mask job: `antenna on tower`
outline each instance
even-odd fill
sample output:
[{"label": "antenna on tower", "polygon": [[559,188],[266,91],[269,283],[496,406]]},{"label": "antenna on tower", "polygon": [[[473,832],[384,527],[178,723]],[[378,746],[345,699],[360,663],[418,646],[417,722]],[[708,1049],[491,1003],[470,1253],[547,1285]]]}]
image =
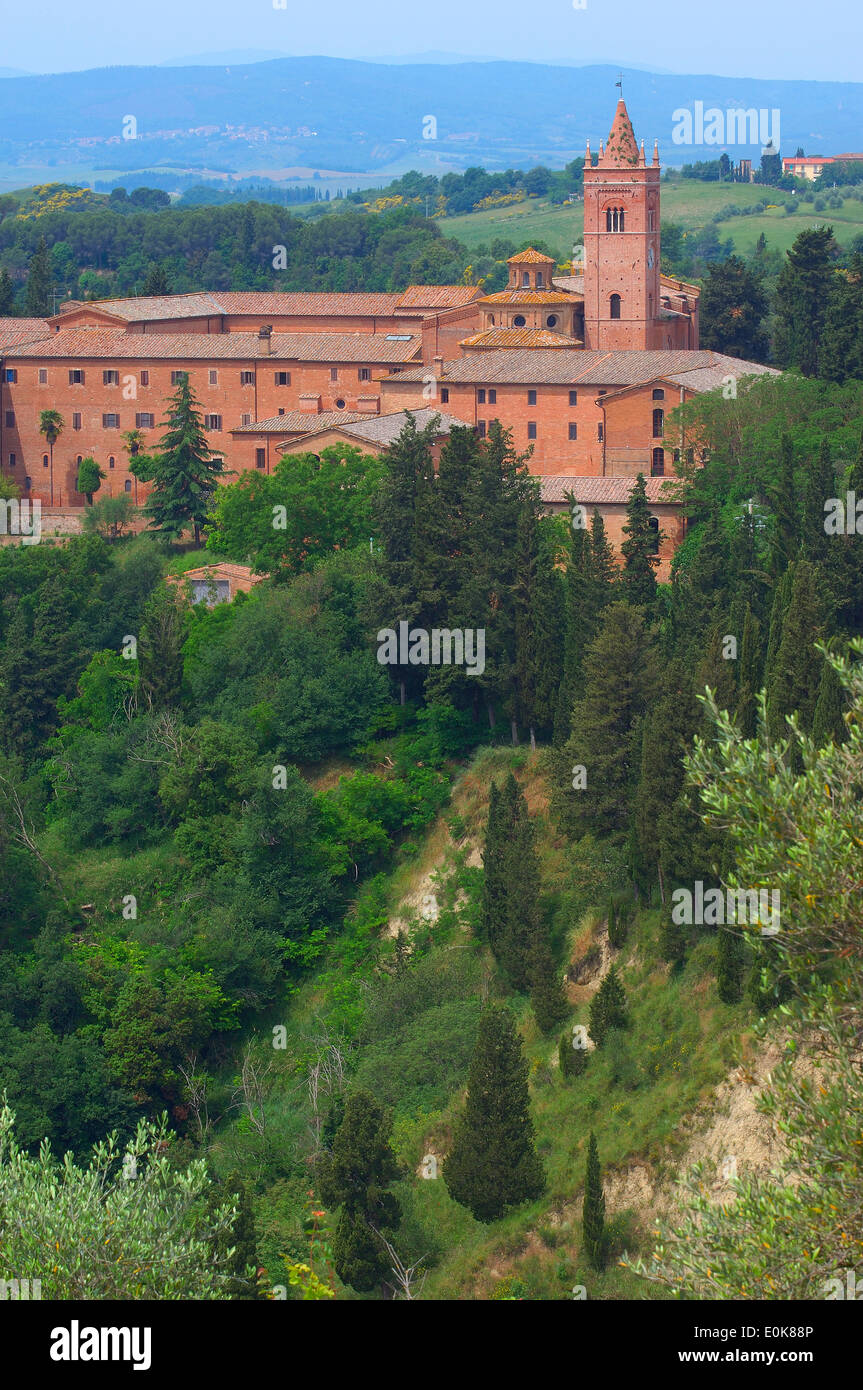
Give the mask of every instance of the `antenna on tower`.
[{"label": "antenna on tower", "polygon": [[623,99],[622,92],[622,72],[619,72],[618,79],[614,85],[619,88],[621,96],[621,100]]}]

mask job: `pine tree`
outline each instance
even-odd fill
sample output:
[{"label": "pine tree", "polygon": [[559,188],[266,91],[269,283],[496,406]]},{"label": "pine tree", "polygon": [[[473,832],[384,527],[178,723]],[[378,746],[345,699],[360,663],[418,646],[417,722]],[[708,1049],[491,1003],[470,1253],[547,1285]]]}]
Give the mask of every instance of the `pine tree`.
[{"label": "pine tree", "polygon": [[589,1011],[589,1034],[597,1047],[601,1047],[608,1033],[613,1029],[624,1029],[627,1024],[626,1000],[625,991],[617,973],[616,965],[612,964],[590,1002]]},{"label": "pine tree", "polygon": [[153,489],[145,505],[152,527],[167,538],[178,541],[191,526],[196,546],[200,543],[200,533],[211,507],[213,494],[223,469],[223,460],[213,456],[202,427],[202,422],[187,374],[185,374],[169,404],[168,427],[160,442],[160,453],[146,458],[139,456],[129,465],[141,481],[152,481]]},{"label": "pine tree", "polygon": [[44,318],[52,314],[52,290],[53,280],[47,246],[44,236],[40,239],[30,260],[25,288],[25,314],[30,317]]},{"label": "pine tree", "polygon": [[774,358],[780,366],[796,369],[808,376],[817,376],[819,364],[819,345],[835,273],[834,264],[839,250],[830,227],[821,226],[806,229],[799,234],[789,251],[778,281],[774,303],[775,319],[773,338]]},{"label": "pine tree", "polygon": [[145,606],[138,644],[139,689],[143,704],[156,712],[179,704],[183,677],[183,647],[187,625],[187,613],[176,590],[163,584],[153,594]]},{"label": "pine tree", "polygon": [[150,266],[141,290],[141,295],[147,297],[168,295],[171,291],[170,283],[165,267],[153,262]]},{"label": "pine tree", "polygon": [[784,737],[787,732],[785,721],[787,715],[798,712],[802,729],[810,732],[820,683],[822,658],[813,646],[823,634],[826,619],[823,589],[817,569],[806,560],[799,560],[794,567],[790,599],[782,624],[782,636],[773,666],[766,678],[768,726],[773,739]]},{"label": "pine tree", "polygon": [[863,336],[860,331],[863,320],[863,256],[858,252],[851,256],[848,267],[833,277],[823,325],[818,357],[820,378],[839,383],[863,377]]},{"label": "pine tree", "polygon": [[793,442],[790,435],[784,434],[781,441],[779,475],[772,494],[773,511],[774,515],[770,565],[771,573],[780,575],[795,558],[799,545],[799,525],[794,475],[794,457]]},{"label": "pine tree", "polygon": [[469,1069],[467,1096],[464,1111],[456,1123],[451,1151],[444,1166],[444,1179],[451,1198],[471,1210],[476,1219],[487,1223],[497,1219],[509,1208],[542,1195],[545,1185],[542,1163],[535,1151],[528,1087],[528,1066],[512,1015],[502,1004],[489,1004],[480,1019],[476,1046]]},{"label": "pine tree", "polygon": [[747,601],[745,608],[742,635],[739,649],[737,695],[735,710],[735,719],[744,738],[751,738],[755,735],[757,716],[756,698],[760,687],[760,625]]},{"label": "pine tree", "polygon": [[562,673],[563,624],[561,620],[562,587],[552,547],[554,533],[536,518],[532,509],[524,508],[519,519],[518,551],[514,593],[515,601],[515,668],[516,690],[514,714],[517,723],[529,728],[531,749],[536,748],[536,730],[551,731],[554,725],[555,706]]},{"label": "pine tree", "polygon": [[700,300],[700,339],[702,347],[743,359],[763,361],[767,356],[768,339],[762,323],[769,307],[759,279],[738,256],[732,255],[725,260],[708,265]]},{"label": "pine tree", "polygon": [[[570,734],[570,718],[574,702],[583,692],[583,660],[585,651],[596,636],[601,613],[613,596],[616,570],[611,550],[606,538],[601,514],[595,510],[591,523],[591,532],[582,526],[573,528],[570,554],[567,563],[564,586],[565,615],[563,669],[560,683],[555,718],[554,745],[561,748]],[[578,504],[571,498],[573,508]]]},{"label": "pine tree", "polygon": [[622,577],[623,594],[627,602],[635,606],[642,606],[650,610],[656,598],[656,571],[659,561],[658,551],[660,534],[650,527],[651,516],[646,491],[646,482],[643,474],[639,473],[627,504],[627,520],[622,529],[627,538],[620,547],[624,562]]},{"label": "pine tree", "polygon": [[817,564],[827,562],[835,548],[832,537],[828,536],[825,530],[825,503],[837,495],[836,479],[831,458],[829,441],[826,434],[822,439],[815,461],[809,461],[804,484],[802,541],[804,556]]},{"label": "pine tree", "polygon": [[498,956],[514,989],[520,992],[529,990],[531,982],[531,956],[541,928],[539,913],[540,871],[534,842],[533,829],[528,816],[523,797],[519,792],[518,811],[511,833],[505,860],[506,884],[506,925],[499,945]]},{"label": "pine tree", "polygon": [[554,963],[548,935],[540,928],[531,947],[528,962],[531,1006],[539,1029],[544,1035],[564,1019],[571,1010]]},{"label": "pine tree", "polygon": [[561,1073],[566,1079],[582,1075],[587,1068],[588,1051],[587,1047],[578,1047],[574,1045],[574,1035],[568,1032],[564,1032],[560,1039],[558,1051],[559,1062]]},{"label": "pine tree", "polygon": [[377,1285],[390,1267],[380,1233],[397,1228],[401,1219],[400,1205],[388,1189],[400,1173],[390,1145],[391,1122],[369,1091],[358,1090],[347,1097],[342,1121],[334,1138],[331,1152],[321,1157],[319,1172],[321,1200],[329,1206],[341,1208],[333,1240],[333,1265],[341,1281],[360,1291],[369,1291]]},{"label": "pine tree", "polygon": [[481,917],[481,929],[483,938],[497,955],[506,931],[509,880],[508,853],[518,809],[518,788],[514,777],[510,772],[502,790],[493,782],[490,789],[489,812],[483,856],[483,887]]},{"label": "pine tree", "polygon": [[719,926],[717,934],[716,952],[717,960],[717,991],[720,999],[727,1004],[738,1003],[742,996],[743,972],[743,944],[739,935],[725,926]]},{"label": "pine tree", "polygon": [[597,1141],[595,1135],[591,1130],[589,1139],[583,1202],[583,1249],[591,1267],[598,1272],[604,1268],[607,1254],[607,1241],[605,1229],[605,1206]]}]

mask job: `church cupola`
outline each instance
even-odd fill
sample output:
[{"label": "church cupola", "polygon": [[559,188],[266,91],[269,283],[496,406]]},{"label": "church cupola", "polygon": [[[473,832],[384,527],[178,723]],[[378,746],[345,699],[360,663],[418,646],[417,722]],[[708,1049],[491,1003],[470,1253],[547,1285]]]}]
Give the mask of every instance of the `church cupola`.
[{"label": "church cupola", "polygon": [[554,259],[539,252],[531,247],[507,259],[509,274],[508,290],[548,290],[552,288],[552,277],[555,266]]}]

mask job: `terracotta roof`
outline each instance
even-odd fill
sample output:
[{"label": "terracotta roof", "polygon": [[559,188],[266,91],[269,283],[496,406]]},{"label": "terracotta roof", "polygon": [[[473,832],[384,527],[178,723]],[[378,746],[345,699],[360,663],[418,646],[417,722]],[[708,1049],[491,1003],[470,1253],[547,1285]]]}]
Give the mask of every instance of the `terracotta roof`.
[{"label": "terracotta roof", "polygon": [[[626,503],[637,479],[627,476],[542,476],[540,480],[542,502],[567,502],[567,494],[572,494],[577,502],[586,506],[602,503]],[[672,505],[676,502],[673,496],[663,495],[663,489],[670,492],[666,485],[680,483],[677,478],[645,477],[647,499],[652,503],[664,502]]]},{"label": "terracotta roof", "polygon": [[[388,445],[394,442],[404,427],[408,411],[397,411],[375,416],[368,416],[345,427],[345,433],[362,440],[380,445]],[[437,435],[448,435],[453,426],[465,427],[465,422],[442,411],[427,407],[411,411],[419,431],[423,429],[434,419],[438,418]]]},{"label": "terracotta roof", "polygon": [[579,273],[566,276],[554,276],[552,282],[555,287],[571,294],[584,295],[584,273]]},{"label": "terracotta roof", "polygon": [[220,334],[186,333],[131,334],[120,328],[71,328],[62,330],[43,340],[11,348],[8,356],[36,358],[119,358],[143,361],[159,359],[217,360],[221,359],[266,362],[304,361],[381,363],[385,364],[410,362],[420,350],[421,340],[418,336],[389,339],[383,334],[312,332],[273,333],[270,341],[273,352],[265,354],[258,334],[241,332]]},{"label": "terracotta roof", "polygon": [[528,247],[527,249],[508,258],[507,263],[510,264],[516,263],[555,264],[554,258],[541,253],[532,247]]},{"label": "terracotta roof", "polygon": [[50,333],[50,328],[46,320],[38,318],[0,318],[0,351],[36,339],[48,337]]},{"label": "terracotta roof", "polygon": [[105,313],[122,320],[132,322],[154,320],[166,320],[189,317],[208,317],[217,316],[223,312],[216,297],[212,294],[195,292],[190,294],[123,298],[66,303],[52,321],[62,323],[63,316],[83,310],[90,310]]},{"label": "terracotta roof", "polygon": [[[574,348],[569,350],[524,349],[472,354],[445,363],[441,378],[444,382],[489,384],[504,383],[616,386],[624,388],[662,378],[675,380],[695,391],[713,389],[706,382],[720,385],[722,377],[731,374],[737,377],[776,371],[763,366],[706,350],[595,350]],[[397,375],[399,381],[422,382],[427,368],[411,367]]]},{"label": "terracotta roof", "polygon": [[545,329],[509,328],[493,328],[475,334],[465,339],[460,343],[460,347],[467,347],[493,349],[542,348],[560,348],[581,346],[580,340]]},{"label": "terracotta roof", "polygon": [[639,163],[639,150],[625,104],[622,98],[618,102],[611,130],[605,148],[601,164],[622,167],[631,167]]},{"label": "terracotta roof", "polygon": [[431,310],[439,308],[454,308],[471,303],[481,293],[478,285],[412,285],[407,288],[398,300],[398,310],[413,309]]},{"label": "terracotta roof", "polygon": [[494,305],[498,304],[515,305],[526,304],[530,305],[563,304],[572,302],[569,294],[559,291],[549,290],[515,289],[497,292],[484,296],[477,303],[481,305]]},{"label": "terracotta roof", "polygon": [[275,433],[279,434],[298,433],[305,433],[309,431],[342,426],[343,424],[367,418],[362,412],[344,410],[319,412],[305,411],[291,411],[246,425],[240,425],[231,430],[232,434],[250,434]]},{"label": "terracotta roof", "polygon": [[367,315],[392,316],[400,297],[398,293],[338,292],[256,292],[230,291],[219,293],[216,297],[223,313],[230,315],[340,315],[344,316]]}]

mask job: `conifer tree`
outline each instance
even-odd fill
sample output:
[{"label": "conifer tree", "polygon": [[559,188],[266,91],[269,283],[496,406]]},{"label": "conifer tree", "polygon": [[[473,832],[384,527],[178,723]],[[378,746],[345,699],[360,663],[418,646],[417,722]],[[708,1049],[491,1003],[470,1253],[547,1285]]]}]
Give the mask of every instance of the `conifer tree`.
[{"label": "conifer tree", "polygon": [[549,529],[538,520],[530,507],[522,510],[519,520],[518,547],[514,594],[515,602],[515,721],[529,729],[531,748],[536,748],[536,730],[549,731],[553,730],[556,698],[561,684],[563,635],[561,579],[554,562]]},{"label": "conifer tree", "polygon": [[165,267],[154,262],[149,268],[141,290],[141,296],[156,296],[169,295],[171,291],[170,283]]},{"label": "conifer tree", "polygon": [[223,469],[223,460],[213,456],[203,430],[201,417],[189,381],[185,373],[169,403],[167,429],[160,442],[160,452],[151,456],[137,455],[130,463],[130,468],[141,481],[152,481],[153,489],[144,506],[152,527],[168,539],[179,540],[187,529],[192,529],[196,546],[200,543],[201,531],[211,507],[213,494]]},{"label": "conifer tree", "polygon": [[523,797],[519,792],[517,817],[511,832],[505,860],[506,884],[506,925],[499,945],[498,956],[514,988],[520,992],[528,990],[531,984],[531,958],[541,927],[539,912],[540,870],[534,842],[533,829],[528,816]]},{"label": "conifer tree", "polygon": [[848,736],[848,730],[843,717],[845,702],[843,688],[833,667],[826,659],[822,664],[821,675],[812,724],[812,736],[815,746],[820,749],[826,747],[831,741],[836,744],[844,743]]},{"label": "conifer tree", "polygon": [[157,712],[180,703],[183,676],[183,645],[187,628],[188,615],[175,588],[162,584],[153,594],[145,606],[138,645],[139,690],[145,707]]},{"label": "conifer tree", "polygon": [[510,772],[501,790],[493,782],[490,789],[489,812],[483,856],[483,887],[481,917],[482,934],[496,956],[506,931],[509,878],[508,853],[518,811],[518,789],[514,776]]},{"label": "conifer tree", "polygon": [[615,591],[618,580],[618,571],[612,548],[607,538],[604,521],[599,511],[595,508],[591,521],[591,574],[594,587],[594,610],[598,616],[606,605],[617,596]]},{"label": "conifer tree", "polygon": [[789,251],[778,281],[774,303],[775,319],[773,338],[774,358],[780,366],[797,369],[808,377],[818,374],[820,340],[835,272],[834,263],[839,250],[830,227],[820,226],[806,229],[799,234]]},{"label": "conifer tree", "polygon": [[548,937],[540,925],[530,950],[528,961],[531,1006],[541,1033],[547,1033],[564,1019],[571,1010],[555,966]]},{"label": "conifer tree", "polygon": [[574,527],[564,583],[565,620],[563,668],[555,717],[554,744],[561,748],[571,731],[570,719],[574,701],[581,696],[583,688],[583,660],[585,651],[596,636],[601,613],[613,595],[616,570],[611,550],[606,538],[601,514],[595,510],[589,532],[583,526]]},{"label": "conifer tree", "polygon": [[52,289],[53,279],[51,271],[50,259],[45,238],[42,235],[30,260],[25,288],[25,312],[28,317],[48,317],[52,311]]},{"label": "conifer tree", "polygon": [[735,661],[726,655],[725,637],[736,635],[730,631],[730,622],[726,619],[714,623],[709,630],[703,656],[695,669],[695,689],[701,693],[708,687],[712,690],[718,707],[723,710],[733,708],[736,701],[736,682]]},{"label": "conifer tree", "polygon": [[716,952],[717,958],[717,991],[721,1000],[728,1004],[738,1003],[742,996],[743,972],[743,944],[739,934],[720,924],[717,934]]},{"label": "conifer tree", "polygon": [[359,1089],[347,1097],[342,1121],[334,1137],[331,1151],[320,1159],[319,1180],[322,1201],[333,1208],[341,1207],[334,1235],[332,1248],[334,1269],[342,1281],[360,1291],[373,1290],[390,1267],[380,1233],[397,1228],[401,1218],[400,1204],[388,1189],[400,1173],[390,1145],[391,1123],[371,1093]]},{"label": "conifer tree", "polygon": [[14,315],[15,309],[15,291],[13,283],[7,269],[3,267],[0,271],[0,317],[9,317]]},{"label": "conifer tree", "polygon": [[465,1108],[455,1127],[452,1148],[444,1166],[444,1179],[451,1198],[471,1210],[476,1219],[488,1223],[502,1216],[508,1208],[539,1197],[546,1186],[542,1164],[535,1150],[528,1087],[528,1066],[513,1017],[503,1004],[487,1004],[480,1019],[475,1051],[470,1065]]},{"label": "conifer tree", "polygon": [[669,908],[663,911],[660,923],[658,946],[660,957],[674,967],[684,960],[686,952],[687,936],[685,926],[674,922]]},{"label": "conifer tree", "polygon": [[624,564],[621,580],[625,600],[634,606],[642,606],[650,610],[656,598],[656,569],[659,563],[659,533],[650,527],[651,516],[648,502],[644,475],[639,472],[627,504],[627,520],[622,529],[627,538],[621,546]]},{"label": "conifer tree", "polygon": [[835,548],[832,537],[828,536],[825,530],[825,504],[837,494],[836,480],[830,452],[829,438],[825,435],[822,439],[815,461],[810,459],[804,484],[802,535],[803,554],[812,561],[821,564],[828,562]]},{"label": "conifer tree", "polygon": [[603,1193],[600,1162],[595,1134],[591,1131],[589,1140],[583,1201],[583,1249],[591,1267],[598,1272],[604,1268],[607,1254],[607,1242],[605,1228],[605,1201]]},{"label": "conifer tree", "polygon": [[747,601],[745,605],[742,635],[739,649],[737,695],[735,710],[735,719],[744,738],[752,738],[755,733],[757,718],[756,696],[760,688],[760,654],[759,647],[760,625]]},{"label": "conifer tree", "polygon": [[574,1045],[574,1035],[565,1031],[560,1038],[558,1052],[559,1062],[561,1073],[566,1079],[582,1075],[587,1068],[588,1051],[586,1047],[578,1047]]},{"label": "conifer tree", "polygon": [[[641,757],[640,719],[657,691],[658,675],[654,646],[647,635],[640,611],[617,601],[604,609],[597,636],[585,655],[584,694],[574,705],[572,720],[573,733],[558,758],[558,782],[554,797],[555,810],[564,829],[575,836],[588,832],[609,835],[618,845],[626,841]],[[576,791],[571,789],[571,767],[582,766],[586,769],[586,787]]]},{"label": "conifer tree", "polygon": [[779,473],[772,495],[773,515],[774,515],[770,565],[771,572],[775,575],[780,575],[795,558],[799,545],[799,525],[794,474],[794,450],[792,437],[786,433],[781,439]]},{"label": "conifer tree", "polygon": [[616,966],[612,964],[590,1002],[589,1011],[589,1034],[597,1047],[601,1047],[608,1033],[613,1029],[624,1029],[627,1024],[626,1001],[625,991],[617,972]]},{"label": "conifer tree", "polygon": [[772,668],[766,678],[768,727],[773,739],[785,737],[786,731],[785,717],[798,711],[801,729],[811,730],[820,681],[822,660],[814,645],[823,635],[825,623],[825,606],[818,571],[806,559],[795,563],[788,608],[783,618],[781,639]]}]

